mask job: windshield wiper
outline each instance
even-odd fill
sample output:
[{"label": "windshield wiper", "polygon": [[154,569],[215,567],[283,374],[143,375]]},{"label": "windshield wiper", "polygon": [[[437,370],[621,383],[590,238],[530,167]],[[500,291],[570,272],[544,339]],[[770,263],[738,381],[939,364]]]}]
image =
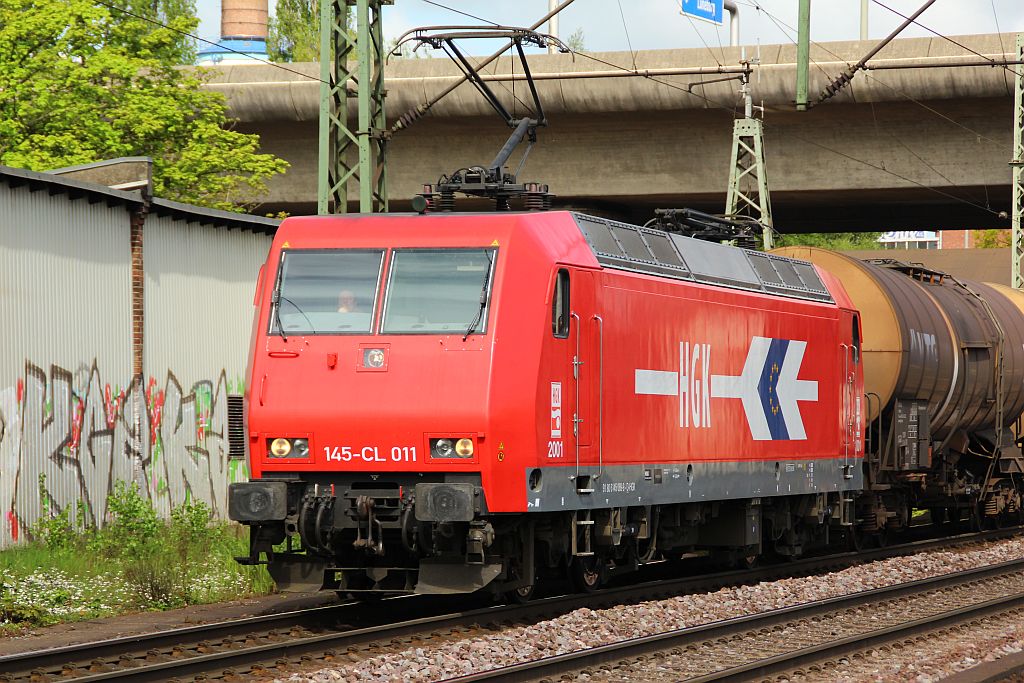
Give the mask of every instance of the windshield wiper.
[{"label": "windshield wiper", "polygon": [[[293,301],[289,298],[279,294],[279,300],[286,302],[293,306],[303,317],[309,325],[309,329],[312,333],[317,331],[314,325],[306,313]],[[283,328],[282,330],[282,336],[283,334]]]},{"label": "windshield wiper", "polygon": [[469,335],[473,333],[481,321],[487,304],[489,280],[493,265],[492,251],[485,251],[489,262],[485,274],[479,300],[479,307],[475,317],[469,326],[463,338],[464,343],[467,340]]},{"label": "windshield wiper", "polygon": [[280,312],[281,290],[283,282],[285,253],[282,251],[281,263],[278,277],[272,297],[272,304],[274,308],[274,321],[276,324],[284,342],[287,342],[287,337],[284,330],[283,324],[280,317]]}]

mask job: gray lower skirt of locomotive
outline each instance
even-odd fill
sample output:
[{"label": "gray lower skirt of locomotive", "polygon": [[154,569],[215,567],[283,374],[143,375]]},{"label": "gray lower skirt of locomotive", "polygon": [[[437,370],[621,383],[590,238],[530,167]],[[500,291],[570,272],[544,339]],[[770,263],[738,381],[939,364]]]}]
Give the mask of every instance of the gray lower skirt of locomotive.
[{"label": "gray lower skirt of locomotive", "polygon": [[700,462],[688,464],[661,464],[588,466],[555,466],[526,469],[526,501],[528,512],[546,512],[599,508],[760,498],[857,490],[863,487],[862,458],[830,458],[809,460]]}]

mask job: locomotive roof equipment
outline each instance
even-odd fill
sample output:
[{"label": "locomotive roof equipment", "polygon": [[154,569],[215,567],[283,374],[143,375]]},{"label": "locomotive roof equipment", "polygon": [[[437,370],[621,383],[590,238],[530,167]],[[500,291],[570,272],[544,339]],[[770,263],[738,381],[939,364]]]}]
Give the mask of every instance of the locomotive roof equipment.
[{"label": "locomotive roof equipment", "polygon": [[758,235],[764,228],[757,220],[751,217],[726,218],[686,208],[655,209],[655,217],[646,223],[644,227],[652,227],[662,231],[675,233],[701,240],[721,243],[748,249],[758,249]]},{"label": "locomotive roof equipment", "polygon": [[[558,38],[525,28],[498,26],[483,28],[476,26],[432,26],[413,29],[399,37],[395,50],[406,41],[416,41],[444,51],[513,131],[494,159],[486,166],[476,165],[462,168],[441,177],[435,185],[425,185],[421,196],[426,199],[430,210],[453,211],[455,193],[495,200],[495,210],[504,211],[510,210],[510,200],[523,197],[526,210],[550,210],[552,198],[547,185],[534,182],[520,183],[518,177],[537,138],[536,128],[548,125],[523,47],[524,43],[546,49],[550,44],[565,52],[570,51]],[[511,114],[459,48],[454,41],[468,39],[507,39],[517,52],[533,101],[532,116],[517,118]],[[515,173],[507,173],[505,166],[512,154],[524,139],[529,141]]]}]

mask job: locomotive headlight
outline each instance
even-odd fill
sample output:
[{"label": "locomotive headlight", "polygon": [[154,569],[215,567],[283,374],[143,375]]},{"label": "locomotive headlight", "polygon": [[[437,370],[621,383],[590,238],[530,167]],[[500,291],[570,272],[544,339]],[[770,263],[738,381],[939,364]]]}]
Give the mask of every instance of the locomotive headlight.
[{"label": "locomotive headlight", "polygon": [[270,445],[270,452],[273,457],[286,457],[292,452],[292,444],[288,439],[282,438],[275,438]]},{"label": "locomotive headlight", "polygon": [[293,457],[305,458],[309,456],[309,448],[308,439],[302,438],[296,438],[292,443],[294,452]]},{"label": "locomotive headlight", "polygon": [[385,361],[385,353],[383,349],[376,348],[364,349],[364,367],[376,369],[383,368]]},{"label": "locomotive headlight", "polygon": [[444,458],[448,459],[465,458],[470,458],[474,455],[475,446],[473,440],[469,438],[464,438],[451,437],[447,438],[438,438],[430,440],[430,450],[432,458]]}]

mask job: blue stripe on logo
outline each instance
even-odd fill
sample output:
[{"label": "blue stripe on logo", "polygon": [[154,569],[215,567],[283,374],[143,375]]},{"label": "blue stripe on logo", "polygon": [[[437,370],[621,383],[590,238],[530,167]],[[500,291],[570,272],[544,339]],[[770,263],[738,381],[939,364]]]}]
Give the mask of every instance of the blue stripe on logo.
[{"label": "blue stripe on logo", "polygon": [[772,338],[766,360],[758,384],[758,391],[771,436],[772,440],[788,440],[789,436],[781,406],[777,393],[777,386],[789,344],[789,340]]}]

